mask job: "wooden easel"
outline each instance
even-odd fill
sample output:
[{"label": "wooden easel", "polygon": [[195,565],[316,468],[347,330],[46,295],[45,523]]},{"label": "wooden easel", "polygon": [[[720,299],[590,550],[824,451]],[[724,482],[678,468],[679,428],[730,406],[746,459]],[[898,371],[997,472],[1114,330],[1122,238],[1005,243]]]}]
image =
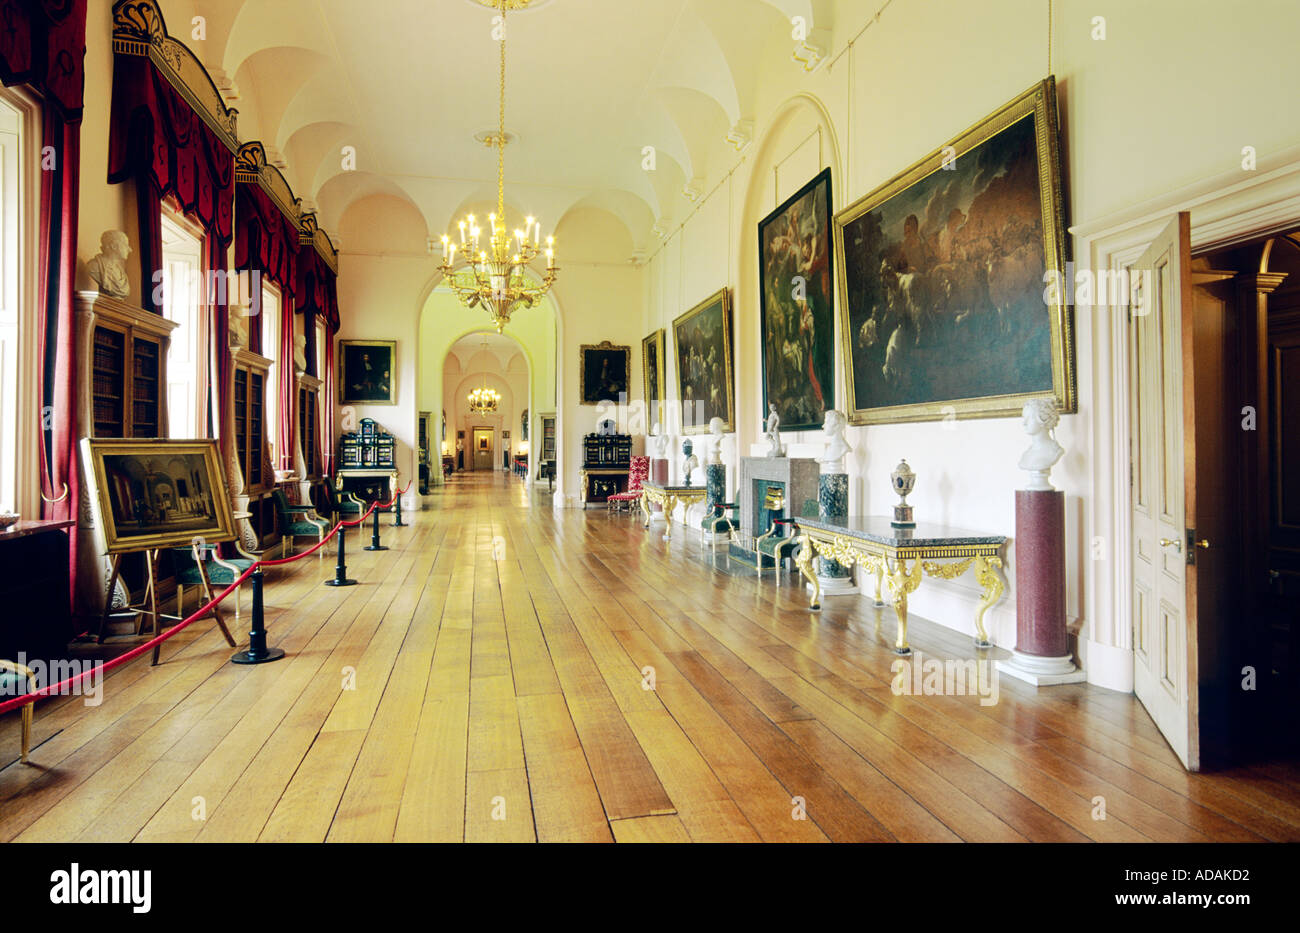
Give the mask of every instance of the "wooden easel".
[{"label": "wooden easel", "polygon": [[[157,562],[160,550],[155,548],[134,552],[118,552],[111,556],[111,571],[97,638],[97,643],[102,644],[108,616],[111,610],[114,591],[120,575],[120,562],[124,553],[144,553],[146,561],[146,583],[145,600],[148,608],[128,605],[128,608],[150,616],[152,620],[152,638],[159,634],[159,617],[157,587]],[[235,648],[236,644],[222,617],[219,605],[213,605],[208,614],[216,623],[230,646]],[[201,581],[204,601],[209,601],[214,597],[206,569],[206,562],[195,555]],[[161,645],[154,645],[151,666],[158,665]],[[141,634],[142,623],[137,623],[135,635]]]}]

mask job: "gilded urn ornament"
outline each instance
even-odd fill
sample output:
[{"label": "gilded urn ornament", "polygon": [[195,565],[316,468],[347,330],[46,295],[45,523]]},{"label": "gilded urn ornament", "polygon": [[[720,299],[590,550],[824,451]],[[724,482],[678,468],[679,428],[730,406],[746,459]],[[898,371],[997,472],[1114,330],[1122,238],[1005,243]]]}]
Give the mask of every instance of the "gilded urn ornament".
[{"label": "gilded urn ornament", "polygon": [[915,527],[912,507],[906,503],[906,496],[912,492],[916,480],[916,476],[904,458],[891,474],[891,478],[893,489],[900,497],[900,502],[894,508],[894,518],[890,525],[897,528],[911,528]]}]

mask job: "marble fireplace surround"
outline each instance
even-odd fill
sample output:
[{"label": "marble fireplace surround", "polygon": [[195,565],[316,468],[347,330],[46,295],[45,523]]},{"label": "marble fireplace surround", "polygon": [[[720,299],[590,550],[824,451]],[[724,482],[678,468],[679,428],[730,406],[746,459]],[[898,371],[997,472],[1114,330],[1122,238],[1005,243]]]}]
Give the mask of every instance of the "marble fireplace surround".
[{"label": "marble fireplace surround", "polygon": [[819,463],[811,458],[769,457],[744,457],[740,459],[738,487],[740,511],[740,534],[747,547],[752,545],[753,538],[766,532],[767,527],[757,528],[761,506],[756,493],[757,480],[784,484],[787,517],[801,517],[806,506],[813,515],[817,515]]}]

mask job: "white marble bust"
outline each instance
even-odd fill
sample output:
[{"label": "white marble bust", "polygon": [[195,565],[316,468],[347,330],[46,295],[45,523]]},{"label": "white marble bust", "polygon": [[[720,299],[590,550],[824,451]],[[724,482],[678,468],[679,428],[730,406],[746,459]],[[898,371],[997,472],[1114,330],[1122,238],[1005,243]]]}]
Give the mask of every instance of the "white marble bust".
[{"label": "white marble bust", "polygon": [[231,303],[228,309],[228,333],[230,345],[234,347],[246,348],[248,344],[248,337],[247,306]]},{"label": "white marble bust", "polygon": [[823,428],[824,441],[826,445],[823,456],[819,458],[823,473],[844,473],[844,458],[853,450],[843,436],[847,423],[845,416],[837,410],[827,410],[825,414]]},{"label": "white marble bust", "polygon": [[1049,478],[1050,470],[1064,454],[1064,449],[1054,440],[1053,431],[1060,421],[1055,399],[1048,397],[1029,399],[1022,411],[1022,423],[1024,430],[1031,440],[1030,445],[1021,455],[1018,466],[1030,474],[1029,481],[1025,488],[1029,490],[1054,490]]},{"label": "white marble bust", "polygon": [[294,338],[294,349],[293,354],[295,366],[298,372],[302,373],[306,371],[307,366],[305,349],[306,339],[304,335],[296,335]]},{"label": "white marble bust", "polygon": [[648,439],[651,451],[650,455],[652,459],[662,460],[667,459],[667,448],[669,440],[666,434],[662,433],[660,424],[656,422],[652,427],[651,431],[651,435]]},{"label": "white marble bust", "polygon": [[785,449],[781,443],[779,431],[780,419],[775,404],[769,404],[769,414],[766,421],[766,431],[765,435],[769,444],[768,457],[780,457],[785,455]]},{"label": "white marble bust", "polygon": [[706,452],[706,464],[718,464],[722,462],[721,455],[721,447],[725,425],[724,421],[719,417],[713,417],[709,423],[710,435]]},{"label": "white marble bust", "polygon": [[126,298],[131,290],[125,265],[125,261],[131,252],[127,236],[124,232],[116,230],[103,231],[101,238],[101,251],[87,262],[86,269],[90,277],[96,284],[100,293],[104,295],[119,298]]}]

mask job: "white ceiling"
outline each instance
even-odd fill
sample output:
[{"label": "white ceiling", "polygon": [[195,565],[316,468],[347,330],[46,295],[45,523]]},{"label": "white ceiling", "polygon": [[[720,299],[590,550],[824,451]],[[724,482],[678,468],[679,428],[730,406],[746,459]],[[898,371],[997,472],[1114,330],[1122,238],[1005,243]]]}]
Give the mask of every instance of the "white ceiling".
[{"label": "white ceiling", "polygon": [[484,332],[466,335],[455,342],[448,351],[456,356],[462,373],[468,372],[471,360],[486,349],[495,363],[495,368],[503,373],[509,368],[514,357],[519,356],[522,362],[521,345],[513,338],[493,332]]},{"label": "white ceiling", "polygon": [[[191,43],[239,114],[240,136],[262,141],[308,207],[317,207],[324,227],[335,232],[349,207],[376,194],[408,200],[434,238],[449,230],[465,210],[496,202],[496,154],[472,137],[497,125],[498,45],[491,36],[493,12],[473,0],[191,0],[196,11],[207,18],[207,40]],[[720,164],[729,132],[753,118],[755,88],[761,68],[800,68],[792,59],[791,16],[803,16],[811,29],[829,29],[833,0],[547,0],[543,5],[507,15],[507,130],[518,138],[505,152],[508,211],[537,215],[548,233],[574,208],[602,209],[622,220],[636,249],[648,246],[656,220],[670,223],[691,207],[681,189]],[[643,147],[656,147],[656,171],[642,170]],[[344,170],[342,147],[356,147],[356,169]],[[174,5],[163,0],[164,14],[181,19]],[[168,23],[174,34],[184,36],[185,23]]]}]

